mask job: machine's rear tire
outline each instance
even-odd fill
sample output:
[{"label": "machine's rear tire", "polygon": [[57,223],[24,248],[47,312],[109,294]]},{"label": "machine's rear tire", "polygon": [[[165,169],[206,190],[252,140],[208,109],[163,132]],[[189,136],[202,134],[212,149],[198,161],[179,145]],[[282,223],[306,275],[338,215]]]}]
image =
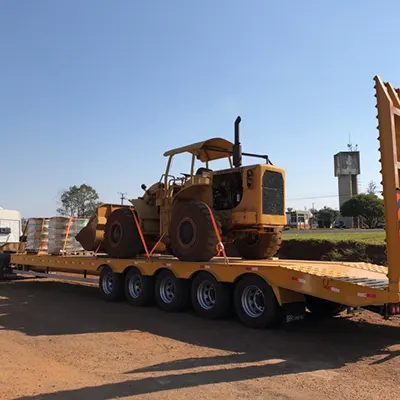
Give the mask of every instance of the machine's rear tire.
[{"label": "machine's rear tire", "polygon": [[186,279],[180,279],[175,276],[172,271],[164,270],[157,275],[155,286],[155,299],[158,306],[165,311],[174,312],[181,311],[186,308],[189,303],[190,293],[190,282]]},{"label": "machine's rear tire", "polygon": [[146,306],[152,304],[154,299],[154,279],[152,276],[148,276],[142,275],[140,271],[136,268],[130,268],[125,276],[125,280],[124,284],[125,294],[126,299],[134,306]]},{"label": "machine's rear tire", "polygon": [[119,258],[130,258],[144,252],[143,245],[137,228],[135,222],[131,209],[123,207],[113,211],[107,219],[104,232],[104,245],[106,253],[112,257]]},{"label": "machine's rear tire", "polygon": [[123,275],[118,273],[113,272],[109,266],[104,266],[101,270],[99,278],[99,287],[101,295],[106,301],[115,301],[122,300],[124,293],[123,286],[124,282]]},{"label": "machine's rear tire", "polygon": [[235,310],[239,319],[244,325],[252,328],[261,329],[272,327],[279,323],[281,315],[281,310],[279,304],[271,287],[265,280],[255,275],[249,275],[240,279],[235,288],[234,297]]},{"label": "machine's rear tire", "polygon": [[236,239],[234,243],[237,250],[240,256],[245,259],[267,259],[275,256],[279,250],[282,243],[282,229],[276,229],[272,232],[251,235],[250,234],[242,238]]},{"label": "machine's rear tire", "polygon": [[209,272],[200,272],[192,279],[191,295],[193,308],[198,315],[207,319],[221,319],[227,316],[231,309],[231,291],[228,283],[219,282]]},{"label": "machine's rear tire", "polygon": [[327,300],[318,298],[312,296],[306,295],[306,306],[311,313],[315,316],[321,318],[327,318],[336,316],[346,309],[344,305]]},{"label": "machine's rear tire", "polygon": [[[205,262],[216,256],[217,252],[216,246],[218,242],[217,237],[208,208],[202,202],[196,201],[187,201],[189,202],[178,203],[173,210],[169,236],[170,240],[170,246],[172,254],[182,261]],[[221,232],[219,218],[214,215],[220,233]]]}]

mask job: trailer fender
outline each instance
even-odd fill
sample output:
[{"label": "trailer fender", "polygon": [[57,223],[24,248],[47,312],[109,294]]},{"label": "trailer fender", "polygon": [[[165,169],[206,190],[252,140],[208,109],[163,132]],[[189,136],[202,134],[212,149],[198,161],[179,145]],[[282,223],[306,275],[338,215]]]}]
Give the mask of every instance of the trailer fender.
[{"label": "trailer fender", "polygon": [[212,276],[218,281],[220,281],[220,279],[215,274],[212,270],[211,270],[200,269],[200,270],[195,271],[190,275],[189,279],[192,280],[199,274],[203,272],[207,272],[208,273]]},{"label": "trailer fender", "polygon": [[281,306],[285,304],[297,302],[301,302],[305,303],[305,296],[301,293],[297,292],[270,284],[278,301],[278,302]]}]

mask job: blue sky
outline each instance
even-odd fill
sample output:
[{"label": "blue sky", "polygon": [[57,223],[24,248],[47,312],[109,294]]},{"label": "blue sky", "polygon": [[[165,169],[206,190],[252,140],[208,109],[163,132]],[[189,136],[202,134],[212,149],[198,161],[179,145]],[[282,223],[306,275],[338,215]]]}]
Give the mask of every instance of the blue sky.
[{"label": "blue sky", "polygon": [[[164,150],[214,136],[232,139],[234,119],[241,114],[242,143],[246,151],[268,153],[273,163],[287,169],[287,205],[298,208],[329,205],[337,207],[337,185],[333,173],[333,154],[346,148],[349,132],[361,151],[361,189],[371,180],[380,181],[373,78],[375,74],[400,86],[398,42],[400,2],[392,1],[342,0],[273,2],[264,0],[242,1],[134,0],[12,1],[0,1],[0,145],[2,165],[0,205],[5,208],[19,209],[25,217],[54,215],[60,191],[74,184],[88,183],[98,190],[102,201],[117,202],[120,190],[132,198],[142,193],[140,185],[158,180],[165,167]],[[174,164],[177,172],[187,172],[186,157]]]}]

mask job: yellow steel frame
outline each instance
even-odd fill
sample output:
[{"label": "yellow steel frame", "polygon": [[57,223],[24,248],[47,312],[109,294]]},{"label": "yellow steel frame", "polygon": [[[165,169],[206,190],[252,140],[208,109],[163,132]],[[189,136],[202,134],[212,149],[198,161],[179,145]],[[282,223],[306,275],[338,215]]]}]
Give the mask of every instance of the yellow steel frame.
[{"label": "yellow steel frame", "polygon": [[377,102],[377,113],[381,159],[382,171],[381,169],[384,201],[386,233],[387,252],[389,287],[389,291],[397,294],[400,290],[400,255],[399,212],[399,208],[398,195],[400,190],[399,177],[400,162],[399,158],[400,154],[400,105],[399,90],[394,88],[390,83],[384,83],[379,76],[374,76]]},{"label": "yellow steel frame", "polygon": [[178,278],[189,279],[199,271],[209,271],[218,281],[233,283],[246,274],[256,274],[266,280],[273,288],[280,302],[288,302],[286,298],[297,297],[293,292],[291,297],[286,293],[282,301],[282,294],[279,290],[284,289],[298,293],[311,295],[351,306],[382,305],[389,302],[395,303],[400,301],[399,293],[392,293],[382,288],[371,288],[362,283],[352,283],[340,279],[373,279],[377,281],[385,281],[388,268],[369,264],[329,262],[279,260],[245,261],[238,259],[231,259],[229,264],[224,263],[223,259],[217,258],[207,263],[182,262],[170,257],[154,257],[150,259],[115,259],[107,257],[73,256],[25,255],[11,255],[11,262],[15,265],[30,266],[32,270],[45,271],[68,271],[77,273],[98,274],[101,268],[107,264],[115,273],[123,273],[130,267],[137,267],[143,275],[153,276],[162,269],[170,269]]}]

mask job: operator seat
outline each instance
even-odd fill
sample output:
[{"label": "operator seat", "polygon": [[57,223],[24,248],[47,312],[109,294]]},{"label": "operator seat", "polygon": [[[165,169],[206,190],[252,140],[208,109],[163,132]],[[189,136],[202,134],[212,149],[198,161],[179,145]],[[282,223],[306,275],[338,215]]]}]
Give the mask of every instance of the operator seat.
[{"label": "operator seat", "polygon": [[195,175],[198,176],[203,176],[204,173],[212,172],[212,170],[204,167],[199,167],[201,168],[197,168],[199,169],[197,170]]}]

